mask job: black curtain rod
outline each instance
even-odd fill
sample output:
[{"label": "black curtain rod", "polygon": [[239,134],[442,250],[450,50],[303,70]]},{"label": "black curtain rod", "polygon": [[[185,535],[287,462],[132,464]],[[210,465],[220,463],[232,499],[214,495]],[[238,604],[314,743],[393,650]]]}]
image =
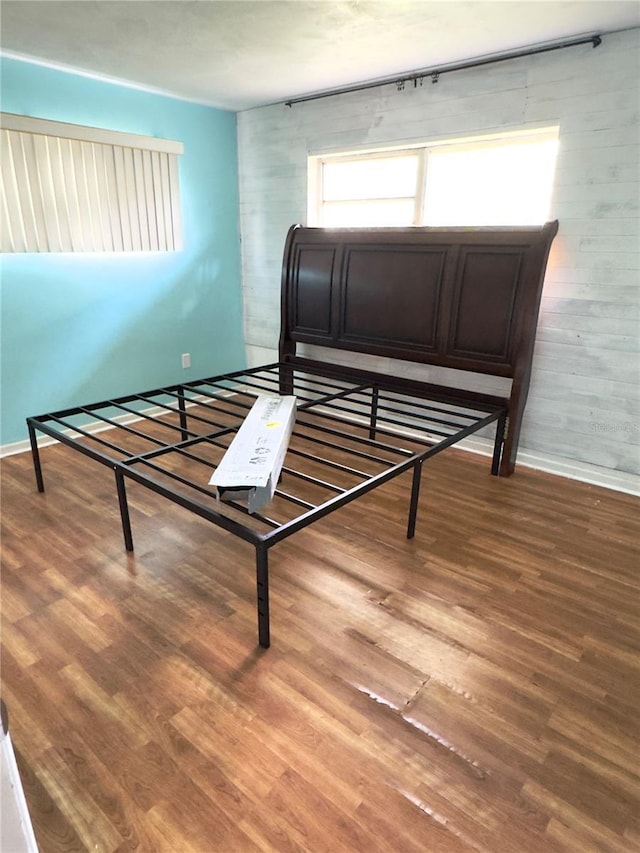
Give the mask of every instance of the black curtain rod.
[{"label": "black curtain rod", "polygon": [[285,106],[290,107],[296,104],[342,94],[366,90],[394,83],[402,90],[407,82],[413,82],[415,88],[426,77],[431,77],[433,83],[437,83],[440,75],[445,73],[473,68],[508,60],[525,57],[561,49],[588,44],[595,48],[601,44],[602,40],[601,35],[592,35],[559,42],[542,44],[528,48],[502,54],[498,54],[454,64],[430,68],[403,74],[399,77],[390,77],[342,88],[335,89],[290,99],[285,102]]}]

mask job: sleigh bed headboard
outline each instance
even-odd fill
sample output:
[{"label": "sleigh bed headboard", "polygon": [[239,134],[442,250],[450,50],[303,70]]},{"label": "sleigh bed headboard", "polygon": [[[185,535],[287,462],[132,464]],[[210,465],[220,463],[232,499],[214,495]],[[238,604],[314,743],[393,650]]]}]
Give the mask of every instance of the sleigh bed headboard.
[{"label": "sleigh bed headboard", "polygon": [[[558,228],[557,220],[538,227],[390,228],[328,229],[291,226],[285,245],[282,278],[281,362],[311,362],[296,355],[296,344],[304,343],[513,379],[508,399],[509,427],[500,474],[513,472],[519,431],[528,389],[541,294],[550,247]],[[430,384],[429,389],[446,390]]]}]

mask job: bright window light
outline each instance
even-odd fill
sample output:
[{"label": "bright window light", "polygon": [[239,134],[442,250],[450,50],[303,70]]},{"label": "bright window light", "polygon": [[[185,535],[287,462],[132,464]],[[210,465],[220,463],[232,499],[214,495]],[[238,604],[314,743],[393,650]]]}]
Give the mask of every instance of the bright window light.
[{"label": "bright window light", "polygon": [[386,226],[401,226],[413,221],[415,214],[415,191],[418,179],[420,157],[416,153],[377,157],[363,157],[345,160],[331,160],[323,162],[321,170],[321,194],[322,223],[327,227]]},{"label": "bright window light", "polygon": [[323,206],[323,227],[369,227],[402,226],[412,223],[414,208],[414,200],[412,199],[368,200],[357,202],[349,202],[334,204],[326,202]]},{"label": "bright window light", "polygon": [[395,198],[405,196],[414,197],[418,168],[418,155],[399,155],[394,157],[365,158],[340,162],[327,162],[322,170],[323,182],[323,201],[330,201],[381,198]]},{"label": "bright window light", "polygon": [[558,144],[557,140],[546,140],[538,142],[518,143],[505,143],[455,149],[437,149],[429,151],[423,221],[425,225],[440,226],[471,225],[531,225],[545,222],[549,215],[554,170]]},{"label": "bright window light", "polygon": [[326,227],[362,227],[428,225],[432,226],[525,225],[541,224],[549,219],[556,157],[558,150],[558,128],[546,128],[539,131],[529,131],[482,139],[456,140],[413,146],[409,149],[360,152],[309,156],[308,224]]}]

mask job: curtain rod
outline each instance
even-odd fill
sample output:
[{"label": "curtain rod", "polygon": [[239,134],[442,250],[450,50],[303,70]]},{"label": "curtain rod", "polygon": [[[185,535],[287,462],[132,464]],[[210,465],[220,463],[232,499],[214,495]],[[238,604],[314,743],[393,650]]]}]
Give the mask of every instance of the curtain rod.
[{"label": "curtain rod", "polygon": [[595,48],[601,44],[602,40],[601,35],[590,35],[569,40],[540,44],[523,49],[505,53],[492,55],[459,63],[423,69],[404,74],[400,76],[384,78],[347,87],[334,89],[287,100],[284,106],[291,107],[296,104],[328,97],[375,88],[393,83],[397,85],[398,90],[402,90],[407,82],[413,82],[415,89],[418,84],[422,85],[423,78],[431,76],[432,83],[437,83],[441,74],[477,67],[512,59],[525,57],[556,50],[588,44]]}]

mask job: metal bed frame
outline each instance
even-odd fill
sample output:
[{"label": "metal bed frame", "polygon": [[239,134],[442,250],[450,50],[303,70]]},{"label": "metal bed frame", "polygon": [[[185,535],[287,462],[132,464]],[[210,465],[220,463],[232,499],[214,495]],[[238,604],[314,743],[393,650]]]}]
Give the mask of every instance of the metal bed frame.
[{"label": "metal bed frame", "polygon": [[[37,434],[44,433],[114,471],[126,550],[134,550],[126,487],[130,479],[254,545],[256,556],[258,639],[264,649],[270,645],[268,551],[273,545],[403,473],[413,472],[406,536],[414,537],[422,467],[428,458],[495,422],[491,474],[509,476],[514,470],[520,426],[529,384],[535,332],[546,263],[558,222],[536,228],[311,229],[293,225],[286,240],[282,276],[282,320],[278,362],[26,418],[38,487],[45,491]],[[241,502],[219,502],[208,480],[259,394],[295,394],[298,413],[278,488],[266,511],[250,514]],[[494,396],[326,362],[297,352],[298,343],[399,360],[396,375],[406,361],[512,379],[509,394]]]},{"label": "metal bed frame", "polygon": [[[340,371],[292,370],[290,365],[277,363],[27,418],[38,489],[45,490],[36,432],[40,431],[114,470],[125,546],[130,551],[134,550],[126,487],[127,477],[252,544],[256,553],[258,635],[262,648],[270,645],[268,549],[317,520],[405,472],[413,472],[407,531],[408,538],[414,537],[422,466],[429,457],[493,422],[498,422],[491,472],[497,474],[507,408],[499,403],[470,404],[461,396],[443,395],[437,399],[421,396],[416,388],[398,390],[397,384],[369,378],[362,381]],[[220,503],[208,480],[258,394],[278,394],[285,380],[297,397],[297,417],[281,479],[268,512],[249,513],[241,502]],[[96,432],[87,424],[88,420],[113,430]]]}]

